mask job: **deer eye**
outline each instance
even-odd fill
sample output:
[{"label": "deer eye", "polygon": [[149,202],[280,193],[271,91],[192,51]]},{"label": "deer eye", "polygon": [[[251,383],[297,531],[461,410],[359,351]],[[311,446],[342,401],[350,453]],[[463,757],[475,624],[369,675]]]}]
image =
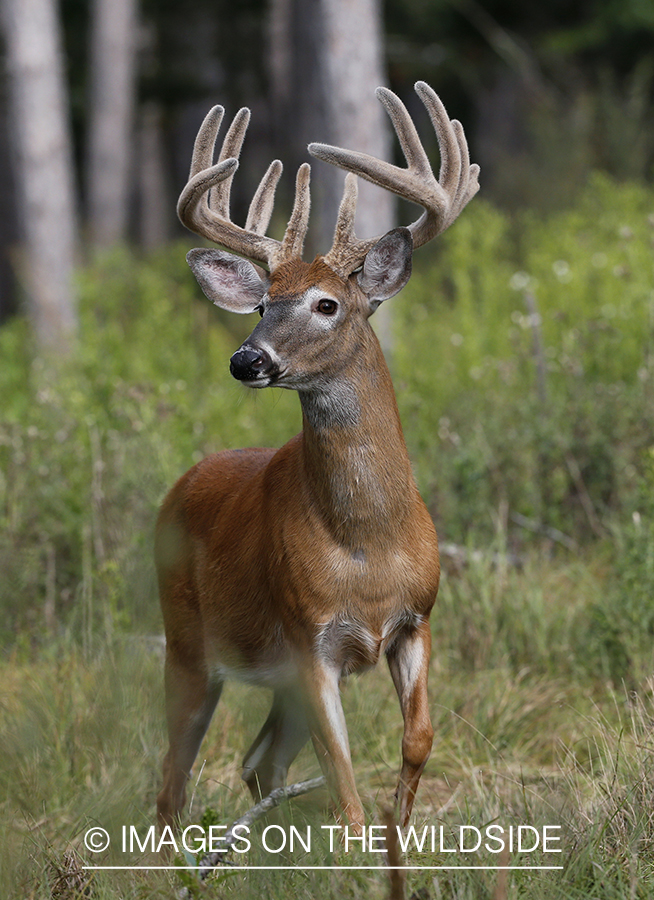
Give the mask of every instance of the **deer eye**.
[{"label": "deer eye", "polygon": [[318,312],[324,315],[329,316],[333,315],[337,310],[337,303],[333,300],[325,298],[318,302],[317,307]]}]

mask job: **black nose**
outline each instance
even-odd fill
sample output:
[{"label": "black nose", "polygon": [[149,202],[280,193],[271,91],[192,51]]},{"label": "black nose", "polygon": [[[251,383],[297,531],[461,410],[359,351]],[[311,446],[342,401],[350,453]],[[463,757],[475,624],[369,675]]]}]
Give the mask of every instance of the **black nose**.
[{"label": "black nose", "polygon": [[230,369],[231,373],[236,380],[247,381],[254,380],[267,372],[272,366],[272,361],[268,353],[264,350],[258,348],[242,347],[234,353],[230,361]]}]

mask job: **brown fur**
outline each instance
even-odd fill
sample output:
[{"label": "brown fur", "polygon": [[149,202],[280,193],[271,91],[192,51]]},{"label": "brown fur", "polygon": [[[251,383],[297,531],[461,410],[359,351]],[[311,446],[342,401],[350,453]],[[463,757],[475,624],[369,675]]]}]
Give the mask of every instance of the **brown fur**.
[{"label": "brown fur", "polygon": [[280,265],[270,276],[270,282],[269,295],[271,300],[302,294],[309,288],[318,285],[325,288],[327,292],[337,295],[343,291],[343,279],[337,275],[335,271],[326,264],[323,256],[317,256],[311,264],[299,259],[292,259]]}]

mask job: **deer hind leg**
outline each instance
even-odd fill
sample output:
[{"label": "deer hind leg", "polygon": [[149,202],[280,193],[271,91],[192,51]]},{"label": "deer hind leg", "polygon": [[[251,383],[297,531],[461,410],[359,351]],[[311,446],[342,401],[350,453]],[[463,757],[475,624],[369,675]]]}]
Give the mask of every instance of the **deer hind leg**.
[{"label": "deer hind leg", "polygon": [[285,785],[288,769],[299,752],[309,738],[309,730],[304,709],[297,694],[293,691],[275,690],[271,708],[265,723],[244,758],[242,777],[256,801],[266,796],[274,789]]},{"label": "deer hind leg", "polygon": [[185,804],[187,782],[191,776],[192,767],[222,690],[222,681],[210,681],[205,671],[198,665],[190,662],[181,663],[167,650],[165,674],[166,708],[169,739],[169,748],[163,764],[163,786],[157,798],[158,819],[161,826],[173,825],[178,818]]},{"label": "deer hind leg", "polygon": [[400,824],[405,827],[408,823],[419,781],[430,754],[433,740],[433,731],[429,714],[427,692],[427,678],[431,646],[429,623],[425,621],[417,629],[400,635],[387,654],[388,664],[399,699],[404,721],[404,731],[402,745],[403,762],[395,797],[398,803]]}]

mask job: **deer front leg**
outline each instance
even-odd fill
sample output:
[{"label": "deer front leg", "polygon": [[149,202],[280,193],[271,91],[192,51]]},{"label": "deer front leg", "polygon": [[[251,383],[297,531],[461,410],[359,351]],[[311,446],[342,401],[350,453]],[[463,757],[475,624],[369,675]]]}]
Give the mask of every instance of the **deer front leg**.
[{"label": "deer front leg", "polygon": [[431,646],[431,635],[428,621],[423,621],[415,630],[403,633],[394,643],[387,655],[388,664],[399,699],[404,722],[402,749],[403,763],[396,792],[396,798],[399,808],[399,819],[403,828],[408,824],[419,780],[430,754],[433,740],[433,730],[430,719],[427,694],[427,680]]},{"label": "deer front leg", "polygon": [[351,834],[361,835],[364,824],[364,813],[355,783],[345,719],[342,707],[339,685],[340,675],[333,667],[314,660],[313,665],[307,667],[302,674],[303,688],[312,741],[320,764],[337,807],[337,817],[345,817],[349,825]]}]

